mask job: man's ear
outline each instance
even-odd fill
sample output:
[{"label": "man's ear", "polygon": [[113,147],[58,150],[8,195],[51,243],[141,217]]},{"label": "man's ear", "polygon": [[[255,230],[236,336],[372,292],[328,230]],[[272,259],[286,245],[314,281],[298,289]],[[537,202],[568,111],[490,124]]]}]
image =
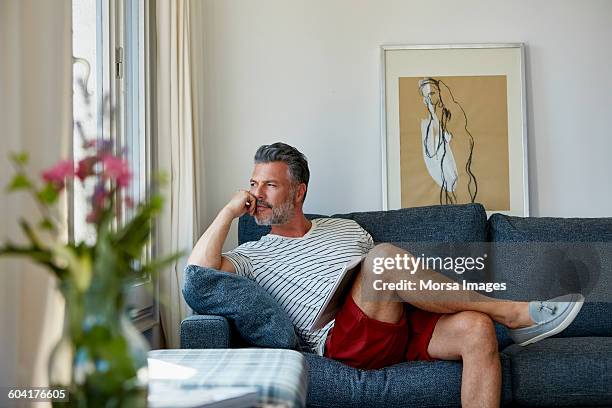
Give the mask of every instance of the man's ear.
[{"label": "man's ear", "polygon": [[296,199],[297,202],[299,203],[303,203],[307,188],[305,183],[300,183],[297,188]]}]

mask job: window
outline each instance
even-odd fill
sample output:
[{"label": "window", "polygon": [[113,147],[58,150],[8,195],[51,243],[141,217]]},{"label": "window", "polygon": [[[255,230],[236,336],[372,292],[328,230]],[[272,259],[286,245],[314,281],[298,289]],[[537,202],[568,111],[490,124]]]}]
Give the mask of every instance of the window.
[{"label": "window", "polygon": [[[149,61],[153,60],[149,44],[149,16],[153,14],[148,0],[72,0],[73,12],[73,52],[74,62],[73,73],[74,83],[73,116],[80,124],[84,137],[112,140],[118,152],[124,152],[128,157],[134,177],[129,189],[124,193],[136,203],[146,198],[152,167],[150,129],[150,92]],[[154,294],[155,283],[147,276],[134,283],[128,298],[135,322],[144,332],[158,324],[158,306]],[[70,204],[72,216],[71,237],[77,241],[95,239],[95,231],[84,222],[88,208],[86,197],[92,192],[93,185],[82,186],[75,182],[73,198]],[[81,134],[77,130],[73,143],[73,154],[75,161],[83,157]],[[129,221],[133,210],[121,203],[121,222]],[[80,89],[86,89],[85,95]],[[146,256],[150,256],[150,249]]]}]

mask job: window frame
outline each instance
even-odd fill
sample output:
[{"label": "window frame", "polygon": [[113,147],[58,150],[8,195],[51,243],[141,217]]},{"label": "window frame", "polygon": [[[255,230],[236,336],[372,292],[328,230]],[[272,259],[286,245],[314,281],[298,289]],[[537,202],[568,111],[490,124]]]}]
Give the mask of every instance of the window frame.
[{"label": "window frame", "polygon": [[[152,175],[155,168],[154,155],[155,150],[153,134],[154,129],[151,112],[154,95],[152,76],[155,60],[154,35],[155,5],[145,0],[96,0],[96,126],[97,130],[96,137],[113,141],[118,155],[128,146],[127,154],[132,166],[138,166],[133,170],[134,178],[127,192],[136,203],[149,198]],[[158,345],[160,337],[159,296],[159,281],[148,276],[134,282],[129,288],[126,298],[134,324],[142,332],[152,330],[149,339],[154,347]],[[84,199],[73,195],[69,201],[70,221],[69,229],[70,239],[75,240],[75,219],[74,204],[76,199]],[[117,196],[116,202],[121,204],[119,224],[127,222],[134,211],[125,205],[121,196]],[[155,249],[155,228],[150,243],[145,249],[145,260],[151,259]],[[107,116],[103,114],[106,109],[103,98],[107,95],[110,108]],[[138,26],[135,30],[130,23],[136,19]],[[135,59],[131,58],[133,50],[139,56]],[[78,143],[76,134],[74,142]]]}]

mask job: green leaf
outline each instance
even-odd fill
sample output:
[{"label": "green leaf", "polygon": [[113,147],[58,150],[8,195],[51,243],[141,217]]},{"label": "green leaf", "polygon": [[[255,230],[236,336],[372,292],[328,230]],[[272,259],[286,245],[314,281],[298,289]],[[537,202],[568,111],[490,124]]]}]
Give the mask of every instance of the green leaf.
[{"label": "green leaf", "polygon": [[33,247],[16,246],[11,244],[7,244],[0,248],[0,257],[5,256],[15,256],[26,257],[52,270],[53,272],[60,280],[63,279],[66,273],[65,269],[58,267],[53,261],[51,252],[45,250],[37,249]]},{"label": "green leaf", "polygon": [[30,225],[24,218],[20,218],[19,220],[19,224],[24,234],[30,241],[34,249],[43,249],[43,246],[33,229]]},{"label": "green leaf", "polygon": [[120,274],[123,273],[121,266],[118,261],[117,251],[112,246],[110,239],[108,230],[99,230],[94,250],[93,257],[94,262],[93,269],[94,279],[96,283],[106,287],[116,287],[117,283],[116,281],[121,279]]},{"label": "green leaf", "polygon": [[25,152],[22,152],[18,153],[12,153],[10,154],[10,158],[15,164],[19,166],[23,166],[27,164],[29,159],[28,155],[29,154]]},{"label": "green leaf", "polygon": [[6,188],[8,192],[13,192],[19,190],[28,189],[32,187],[32,184],[25,174],[21,173],[17,173],[13,178],[9,184]]},{"label": "green leaf", "polygon": [[158,185],[163,186],[167,185],[169,182],[169,177],[167,173],[165,172],[159,172],[154,174],[153,175],[153,179],[154,183]]},{"label": "green leaf", "polygon": [[37,193],[38,198],[45,204],[49,205],[55,203],[59,197],[59,193],[52,183],[47,183],[43,189]]},{"label": "green leaf", "polygon": [[131,221],[126,224],[122,229],[118,231],[115,237],[115,246],[124,253],[135,259],[139,259],[145,246],[149,239],[152,228],[153,220],[157,214],[161,211],[163,204],[163,200],[161,196],[155,195],[146,203],[138,207],[138,211]]},{"label": "green leaf", "polygon": [[53,255],[65,263],[70,275],[75,283],[76,287],[80,292],[84,292],[89,288],[92,277],[92,261],[89,253],[85,252],[79,256],[73,247],[57,243],[52,248]]},{"label": "green leaf", "polygon": [[55,231],[55,226],[52,221],[51,219],[45,217],[44,219],[40,221],[39,226],[40,229],[51,231]]}]

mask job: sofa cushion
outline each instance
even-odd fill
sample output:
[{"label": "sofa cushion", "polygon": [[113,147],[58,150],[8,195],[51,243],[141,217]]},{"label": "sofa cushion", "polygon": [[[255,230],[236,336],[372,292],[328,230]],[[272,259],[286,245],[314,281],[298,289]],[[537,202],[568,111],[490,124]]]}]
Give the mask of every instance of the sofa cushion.
[{"label": "sofa cushion", "polygon": [[550,298],[570,292],[579,292],[584,294],[588,301],[599,302],[612,302],[612,292],[609,288],[612,284],[612,218],[603,218],[597,219],[513,217],[493,213],[488,223],[488,237],[491,242],[492,257],[490,264],[493,276],[500,281],[509,281],[507,295],[519,299]]},{"label": "sofa cushion", "polygon": [[[239,218],[238,231],[238,241],[239,245],[240,245],[246,242],[255,241],[259,240],[263,236],[269,233],[272,227],[268,226],[261,226],[256,223],[255,218],[249,215],[250,214],[245,214]],[[310,220],[317,218],[326,218],[327,216],[316,214],[305,214],[305,217]]]},{"label": "sofa cushion", "polygon": [[516,403],[527,406],[612,406],[612,337],[577,337],[575,338],[550,338],[526,347],[513,345],[504,350],[504,354],[509,354],[511,361],[513,398]]},{"label": "sofa cushion", "polygon": [[[486,240],[486,213],[482,204],[467,204],[463,205],[440,205],[385,211],[357,212],[332,215],[335,217],[355,220],[360,226],[370,233],[375,242],[482,242]],[[257,225],[253,217],[246,215],[240,218],[238,232],[239,244],[250,241],[255,241],[270,231],[270,227]],[[315,214],[306,214],[307,219],[327,217]]]},{"label": "sofa cushion", "polygon": [[494,213],[488,221],[488,237],[491,241],[491,255],[489,259],[489,271],[496,282],[507,282],[507,291],[498,293],[499,297],[517,300],[547,299],[571,292],[579,292],[585,295],[586,301],[581,312],[569,328],[560,334],[561,337],[578,336],[609,336],[612,331],[612,271],[612,218],[556,218],[514,217]]},{"label": "sofa cushion", "polygon": [[195,265],[188,265],[185,269],[183,295],[188,305],[199,314],[224,316],[236,330],[248,343],[259,347],[282,348],[294,348],[299,344],[291,321],[288,315],[268,293],[256,283],[246,278],[233,274]]},{"label": "sofa cushion", "polygon": [[488,222],[488,236],[490,241],[499,242],[612,242],[612,218],[564,218],[542,217],[523,217],[509,216],[497,213],[492,214]]},{"label": "sofa cushion", "polygon": [[462,205],[439,205],[384,211],[360,212],[333,215],[333,217],[345,218],[354,220],[364,229],[369,232],[375,242],[448,242],[452,243],[469,242],[482,242],[486,240],[486,213],[482,204],[466,204]]},{"label": "sofa cushion", "polygon": [[[442,361],[428,362],[420,361],[403,363],[377,370],[359,370],[333,360],[313,354],[305,354],[309,367],[309,386],[307,403],[309,407],[455,407],[461,406],[460,395],[462,365],[458,362]],[[502,393],[503,404],[510,403],[512,395],[511,386],[510,363],[508,357],[501,354],[503,378]]]}]

